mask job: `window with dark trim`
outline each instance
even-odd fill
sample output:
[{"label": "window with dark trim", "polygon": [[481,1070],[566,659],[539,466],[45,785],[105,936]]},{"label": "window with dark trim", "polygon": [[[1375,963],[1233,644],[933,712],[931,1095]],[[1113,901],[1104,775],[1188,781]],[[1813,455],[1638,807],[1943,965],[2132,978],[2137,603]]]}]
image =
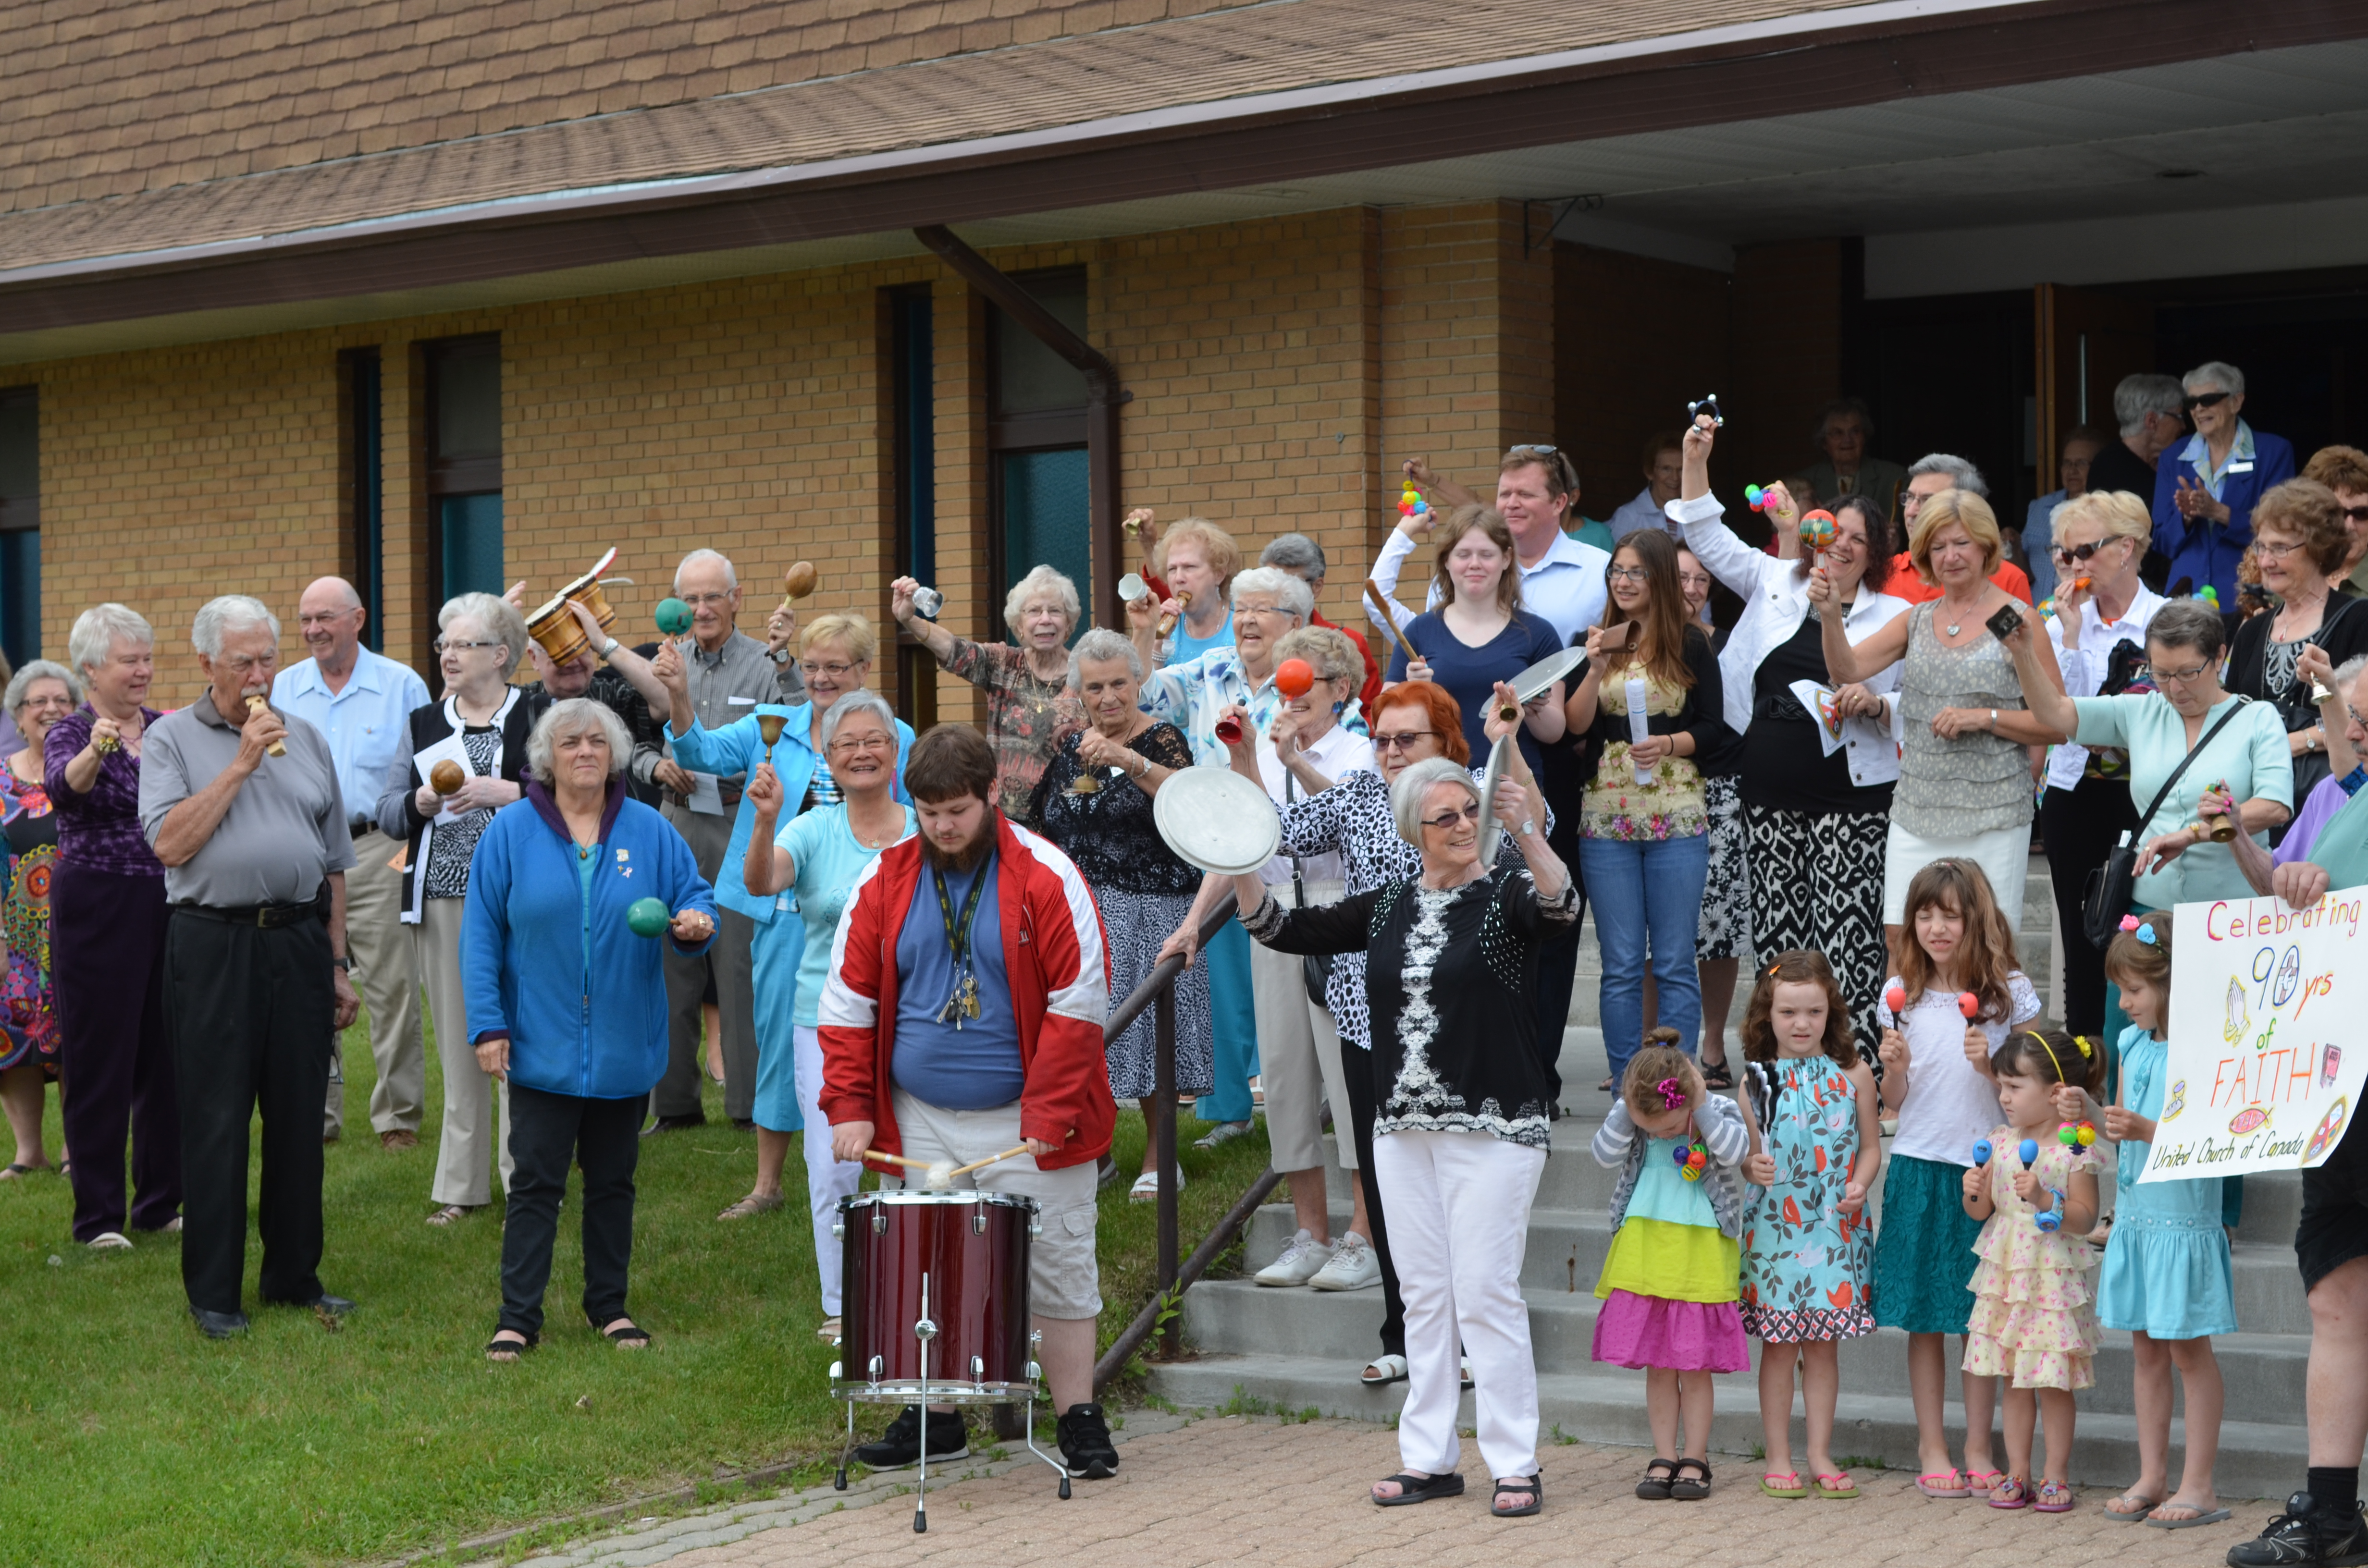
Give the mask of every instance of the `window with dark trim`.
[{"label": "window with dark trim", "polygon": [[29,386],[0,390],[0,646],[14,667],[41,655],[38,389]]},{"label": "window with dark trim", "polygon": [[[994,638],[1008,635],[1001,619],[1004,597],[1017,582],[1040,564],[1048,564],[1070,576],[1083,597],[1090,593],[1092,556],[1086,423],[1087,390],[1084,375],[992,303],[986,309],[989,399],[989,579],[995,593],[988,608]],[[1082,338],[1087,329],[1087,276],[1082,268],[1015,275],[1015,281]],[[1081,615],[1079,631],[1091,619]]]},{"label": "window with dark trim", "polygon": [[350,580],[367,613],[362,641],[374,652],[383,652],[383,565],[381,415],[381,362],[379,349],[372,347],[349,350],[340,357],[346,392],[347,524]]},{"label": "window with dark trim", "polygon": [[[927,586],[935,585],[935,503],[933,301],[929,287],[923,285],[891,290],[888,296],[895,574],[911,576]],[[936,722],[936,662],[927,650],[899,630],[896,673],[898,714],[918,732]]]},{"label": "window with dark trim", "polygon": [[497,335],[438,340],[423,345],[426,373],[427,484],[430,512],[428,534],[431,613],[453,596],[469,591],[503,592],[503,526],[500,342]]}]

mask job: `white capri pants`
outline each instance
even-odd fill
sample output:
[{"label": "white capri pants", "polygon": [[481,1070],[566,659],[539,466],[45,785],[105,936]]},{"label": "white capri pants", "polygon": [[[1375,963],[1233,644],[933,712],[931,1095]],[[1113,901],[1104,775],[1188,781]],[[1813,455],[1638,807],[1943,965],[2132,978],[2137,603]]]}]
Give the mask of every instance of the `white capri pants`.
[{"label": "white capri pants", "polygon": [[802,1119],[802,1141],[823,1311],[826,1317],[840,1317],[843,1304],[843,1244],[832,1233],[838,1199],[858,1191],[863,1169],[860,1162],[838,1164],[832,1155],[831,1131],[819,1105],[824,1068],[817,1027],[793,1026],[795,1092]]},{"label": "white capri pants", "polygon": [[1409,1389],[1399,1416],[1400,1460],[1406,1471],[1443,1474],[1458,1468],[1459,1339],[1474,1369],[1478,1446],[1493,1479],[1526,1478],[1537,1474],[1538,1393],[1529,1321],[1520,1288],[1531,1210],[1546,1152],[1471,1131],[1405,1131],[1376,1135],[1372,1151],[1404,1305]]},{"label": "white capri pants", "polygon": [[[1281,1173],[1314,1169],[1325,1165],[1321,1116],[1324,1100],[1329,1099],[1341,1168],[1357,1169],[1354,1140],[1349,1134],[1354,1121],[1343,1071],[1339,1037],[1328,1009],[1308,998],[1303,957],[1251,943],[1251,971],[1261,1075],[1272,1167]],[[1308,882],[1308,903],[1312,908],[1336,903],[1345,896],[1345,883]],[[1296,907],[1295,890],[1288,881],[1268,887],[1283,908]]]},{"label": "white capri pants", "polygon": [[2031,829],[2028,824],[1961,837],[1928,838],[1910,832],[1895,822],[1888,826],[1884,858],[1883,921],[1887,925],[1905,925],[1905,905],[1909,883],[1923,868],[1942,858],[1963,858],[1981,867],[2010,930],[2021,930],[2031,846]]},{"label": "white capri pants", "polygon": [[496,1169],[506,1194],[514,1170],[508,1145],[509,1112],[507,1080],[494,1078],[480,1067],[467,1030],[460,949],[465,898],[423,898],[421,922],[410,927],[441,1065],[444,1098],[431,1199],[438,1204],[476,1209],[491,1201],[491,1173]]}]

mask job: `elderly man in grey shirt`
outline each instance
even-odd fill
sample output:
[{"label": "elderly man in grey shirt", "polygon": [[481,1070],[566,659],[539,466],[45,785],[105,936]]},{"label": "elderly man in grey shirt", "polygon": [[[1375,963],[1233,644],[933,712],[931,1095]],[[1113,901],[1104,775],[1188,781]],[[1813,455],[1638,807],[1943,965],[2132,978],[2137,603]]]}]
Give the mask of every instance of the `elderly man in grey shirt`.
[{"label": "elderly man in grey shirt", "polygon": [[267,699],[278,665],[279,623],[258,599],[233,594],[212,599],[197,613],[191,635],[209,688],[196,702],[154,723],[143,743],[140,811],[144,834],[166,873],[166,994],[176,1070],[188,1083],[180,1099],[185,1197],[182,1272],[191,1314],[209,1337],[225,1338],[247,1328],[242,1306],[250,1119],[259,1103],[262,1116],[261,1300],[312,1307],[325,1322],[353,1307],[321,1287],[323,1146],[318,1131],[335,1033],[354,1021],[359,1003],[347,978],[344,872],[355,863],[333,755],[318,729],[271,710]]},{"label": "elderly man in grey shirt", "polygon": [[[795,704],[805,699],[803,679],[790,650],[796,619],[786,601],[771,612],[762,642],[735,630],[744,593],[729,559],[703,548],[685,555],[673,578],[676,594],[694,612],[690,637],[663,645],[651,668],[682,667],[697,720],[711,733],[751,715],[758,704]],[[669,949],[665,958],[669,1011],[669,1062],[652,1096],[652,1133],[699,1126],[704,1121],[700,1085],[703,998],[712,976],[719,1016],[726,1114],[743,1130],[752,1126],[757,1063],[751,952],[756,923],[744,913],[723,908],[718,937],[706,953],[686,959]],[[696,778],[669,758],[656,764],[653,778],[666,790],[662,812],[691,847],[702,877],[717,883],[740,804],[743,778]]]}]

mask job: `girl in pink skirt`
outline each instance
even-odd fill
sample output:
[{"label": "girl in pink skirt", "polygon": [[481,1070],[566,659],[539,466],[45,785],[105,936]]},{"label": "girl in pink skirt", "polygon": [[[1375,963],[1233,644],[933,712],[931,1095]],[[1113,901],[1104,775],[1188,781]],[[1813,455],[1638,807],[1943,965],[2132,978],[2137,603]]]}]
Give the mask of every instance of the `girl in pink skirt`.
[{"label": "girl in pink skirt", "polygon": [[1656,1450],[1635,1491],[1641,1498],[1698,1500],[1710,1494],[1712,1472],[1706,1458],[1713,1409],[1713,1373],[1748,1370],[1750,1356],[1736,1308],[1745,1191],[1738,1169],[1749,1148],[1746,1123],[1735,1102],[1709,1095],[1691,1057],[1678,1048],[1675,1029],[1650,1030],[1591,1149],[1600,1165],[1622,1168],[1610,1210],[1616,1233],[1594,1293],[1600,1301],[1591,1353],[1596,1361],[1647,1369],[1647,1412]]}]

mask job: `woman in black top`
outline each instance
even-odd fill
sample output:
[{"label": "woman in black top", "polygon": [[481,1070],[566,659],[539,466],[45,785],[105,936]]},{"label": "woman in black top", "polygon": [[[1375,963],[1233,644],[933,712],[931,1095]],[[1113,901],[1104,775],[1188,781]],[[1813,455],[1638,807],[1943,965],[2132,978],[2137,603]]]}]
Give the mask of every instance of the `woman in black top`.
[{"label": "woman in black top", "polygon": [[[1174,770],[1192,766],[1189,744],[1176,726],[1154,721],[1140,709],[1141,656],[1128,638],[1107,629],[1093,629],[1080,637],[1071,654],[1069,689],[1082,699],[1090,727],[1068,732],[1058,741],[1029,801],[1030,819],[1074,862],[1094,893],[1109,946],[1110,1006],[1114,1006],[1133,992],[1158,963],[1162,941],[1185,920],[1201,884],[1201,874],[1169,850],[1154,824],[1153,797]],[[1176,1089],[1182,1095],[1206,1095],[1213,1085],[1211,1004],[1206,967],[1195,965],[1178,977],[1175,987]],[[1156,1070],[1154,1010],[1146,1008],[1106,1050],[1111,1094],[1140,1100],[1148,1125],[1156,1115]],[[1156,1152],[1146,1141],[1144,1169],[1130,1195],[1144,1201],[1157,1197]]]},{"label": "woman in black top", "polygon": [[2313,481],[2296,478],[2275,486],[2262,495],[2253,511],[2254,555],[2260,565],[2263,586],[2280,601],[2276,612],[2255,615],[2237,627],[2230,646],[2225,690],[2274,704],[2285,722],[2294,768],[2294,801],[2299,804],[2329,774],[2324,729],[2307,685],[2294,673],[2302,648],[2315,643],[2324,648],[2334,666],[2368,651],[2368,608],[2342,583],[2349,541],[2340,508],[2331,490]]},{"label": "woman in black top", "polygon": [[1373,1167],[1391,1221],[1394,1256],[1406,1301],[1409,1391],[1399,1419],[1402,1472],[1373,1486],[1374,1501],[1387,1506],[1457,1494],[1458,1335],[1474,1367],[1481,1451],[1497,1483],[1494,1508],[1500,1515],[1535,1512],[1538,1504],[1536,1371],[1519,1281],[1531,1206],[1550,1139],[1551,1095],[1537,1037],[1534,995],[1539,945],[1577,918],[1573,881],[1534,818],[1531,793],[1508,779],[1499,784],[1496,814],[1520,847],[1526,870],[1483,865],[1478,856],[1479,791],[1464,767],[1440,756],[1410,766],[1390,789],[1398,832],[1421,851],[1422,871],[1319,908],[1283,910],[1256,874],[1235,879],[1245,926],[1254,938],[1284,953],[1365,953],[1372,1067],[1379,1101],[1373,1127]]}]

